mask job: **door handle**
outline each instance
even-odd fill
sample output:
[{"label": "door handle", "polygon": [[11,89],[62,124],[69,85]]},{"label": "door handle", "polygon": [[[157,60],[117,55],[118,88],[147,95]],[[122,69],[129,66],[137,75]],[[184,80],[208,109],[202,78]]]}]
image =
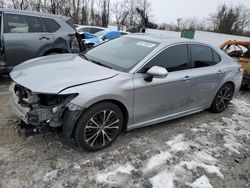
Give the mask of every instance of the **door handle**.
[{"label": "door handle", "polygon": [[44,37],[40,37],[39,40],[49,40],[51,38],[46,37],[42,36]]},{"label": "door handle", "polygon": [[222,75],[223,73],[222,69],[221,71],[220,69],[217,73],[218,75]]},{"label": "door handle", "polygon": [[191,77],[189,76],[185,76],[186,77],[182,78],[182,81],[187,81],[191,80]]}]

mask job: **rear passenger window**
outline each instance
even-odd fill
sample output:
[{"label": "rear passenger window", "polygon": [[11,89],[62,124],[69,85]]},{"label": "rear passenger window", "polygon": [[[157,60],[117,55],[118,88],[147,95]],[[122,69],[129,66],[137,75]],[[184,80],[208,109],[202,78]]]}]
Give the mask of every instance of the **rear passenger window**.
[{"label": "rear passenger window", "polygon": [[91,33],[90,28],[88,27],[83,27],[82,29],[81,27],[79,31],[82,32],[86,32]]},{"label": "rear passenger window", "polygon": [[94,34],[98,32],[103,30],[104,29],[96,28],[90,28],[90,33]]},{"label": "rear passenger window", "polygon": [[166,49],[159,54],[150,61],[145,67],[143,71],[145,72],[149,69],[154,66],[158,66],[166,68],[169,72],[184,70],[188,68],[188,54],[187,45],[175,45],[177,46],[170,47]]},{"label": "rear passenger window", "polygon": [[44,28],[40,18],[38,17],[29,16],[12,14],[6,14],[4,18],[5,18],[4,21],[5,26],[4,31],[6,33],[29,33],[44,32]]},{"label": "rear passenger window", "polygon": [[219,57],[218,53],[213,50],[214,63],[216,64],[220,62],[221,60],[220,55]]},{"label": "rear passenger window", "polygon": [[192,60],[194,68],[197,68],[210,66],[215,64],[213,57],[213,52],[211,48],[209,47],[204,46],[200,45],[191,45],[191,48]]},{"label": "rear passenger window", "polygon": [[56,30],[60,29],[60,26],[54,19],[46,18],[42,18],[43,21],[48,31],[48,32],[52,33],[58,31]]}]

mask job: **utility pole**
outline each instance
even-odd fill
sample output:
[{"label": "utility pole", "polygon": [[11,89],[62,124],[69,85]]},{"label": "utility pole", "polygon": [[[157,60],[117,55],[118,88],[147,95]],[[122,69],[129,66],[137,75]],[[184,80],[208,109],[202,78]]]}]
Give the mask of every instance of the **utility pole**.
[{"label": "utility pole", "polygon": [[180,24],[182,20],[182,18],[178,18],[177,21],[177,29],[180,30]]}]

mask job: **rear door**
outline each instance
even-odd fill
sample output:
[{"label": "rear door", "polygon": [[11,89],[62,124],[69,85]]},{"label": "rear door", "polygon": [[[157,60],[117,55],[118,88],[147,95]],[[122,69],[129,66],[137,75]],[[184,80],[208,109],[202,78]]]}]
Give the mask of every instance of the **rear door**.
[{"label": "rear door", "polygon": [[39,56],[41,51],[53,45],[54,41],[53,34],[47,32],[45,27],[40,17],[31,16],[15,14],[10,14],[6,13],[4,16],[4,38],[3,38],[5,46],[5,57],[7,64],[9,68],[13,67],[18,64],[29,59],[35,58],[35,57]]},{"label": "rear door", "polygon": [[192,90],[190,99],[188,104],[188,108],[191,109],[201,108],[208,107],[215,94],[216,90],[220,84],[221,81],[224,75],[223,68],[218,64],[221,60],[219,55],[211,48],[207,46],[198,44],[193,44],[189,46],[191,47],[191,51],[192,69],[190,69],[192,78]]}]

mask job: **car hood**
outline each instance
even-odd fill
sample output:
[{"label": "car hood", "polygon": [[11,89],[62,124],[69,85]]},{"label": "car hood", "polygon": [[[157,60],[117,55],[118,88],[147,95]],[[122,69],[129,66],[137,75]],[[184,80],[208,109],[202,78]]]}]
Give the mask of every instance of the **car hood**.
[{"label": "car hood", "polygon": [[76,54],[64,54],[60,55],[54,55],[38,58],[31,60],[25,62],[15,67],[10,74],[13,81],[29,89],[34,92],[41,93],[59,93],[63,90],[69,87],[73,87],[78,85],[90,83],[107,79],[111,78],[119,74],[119,72],[108,68],[106,68],[88,61],[82,58]]}]

